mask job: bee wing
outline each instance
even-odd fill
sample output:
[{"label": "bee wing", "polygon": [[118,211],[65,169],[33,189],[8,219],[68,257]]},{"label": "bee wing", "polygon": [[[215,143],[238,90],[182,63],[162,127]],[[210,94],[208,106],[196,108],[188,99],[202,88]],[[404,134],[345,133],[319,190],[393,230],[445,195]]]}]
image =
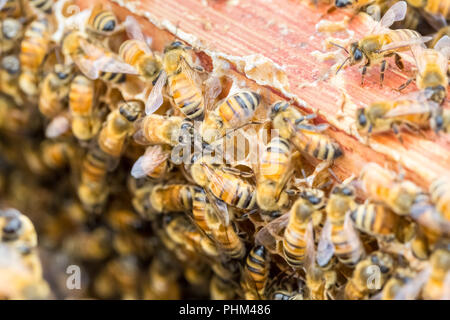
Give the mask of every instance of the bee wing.
[{"label": "bee wing", "polygon": [[447,59],[447,61],[450,57],[450,37],[446,35],[445,35],[435,44],[434,49],[437,51],[441,52]]},{"label": "bee wing", "polygon": [[151,173],[162,163],[168,159],[168,153],[163,151],[162,147],[159,145],[151,146],[146,149],[145,154],[140,157],[134,164],[131,170],[131,175],[135,178],[141,178]]},{"label": "bee wing", "polygon": [[425,36],[423,37],[411,38],[407,40],[401,41],[392,42],[383,46],[380,51],[380,53],[385,51],[392,50],[404,47],[411,47],[417,45],[422,45],[432,39],[433,38],[429,36]]},{"label": "bee wing", "polygon": [[68,118],[64,116],[58,116],[54,118],[53,118],[51,122],[48,125],[46,129],[45,134],[47,138],[55,138],[63,134],[69,130],[71,126]]},{"label": "bee wing", "polygon": [[383,117],[384,118],[390,118],[400,116],[415,114],[421,114],[425,113],[430,112],[433,110],[437,110],[440,106],[438,104],[432,101],[430,101],[426,103],[420,103],[404,104],[394,108],[386,113]]},{"label": "bee wing", "polygon": [[411,208],[411,217],[415,220],[421,225],[429,229],[438,233],[442,233],[446,235],[450,235],[450,222],[443,218],[436,208],[432,204],[419,202],[420,203],[414,204]]},{"label": "bee wing", "polygon": [[131,16],[127,16],[124,23],[126,31],[127,34],[129,38],[134,39],[139,41],[143,44],[142,48],[146,54],[152,54],[152,52],[147,41],[147,39],[143,34],[138,22],[135,18]]},{"label": "bee wing", "polygon": [[206,107],[207,111],[211,110],[214,108],[215,104],[215,99],[218,97],[222,90],[222,86],[219,78],[215,76],[210,76],[205,82],[205,97]]},{"label": "bee wing", "polygon": [[402,287],[399,289],[394,298],[396,300],[416,300],[422,288],[425,284],[429,277],[431,272],[431,267],[428,267],[423,270],[417,274],[415,278],[408,282]]},{"label": "bee wing", "polygon": [[145,106],[145,113],[148,115],[154,113],[163,103],[163,92],[162,92],[167,80],[167,75],[165,71],[163,70],[162,69],[147,99]]},{"label": "bee wing", "polygon": [[283,215],[277,218],[269,223],[260,230],[258,232],[255,237],[256,242],[261,244],[270,249],[275,250],[276,246],[276,236],[281,233],[282,230],[285,229],[289,221],[289,215],[290,217],[289,211]]},{"label": "bee wing", "polygon": [[327,220],[321,232],[321,233],[318,245],[317,252],[316,261],[319,266],[325,266],[329,262],[332,257],[334,253],[334,246],[331,240],[331,224],[328,218]]},{"label": "bee wing", "polygon": [[397,21],[400,21],[404,19],[406,15],[407,9],[407,5],[405,1],[401,1],[396,3],[385,13],[385,14],[380,21],[375,27],[374,33],[378,33],[384,31]]},{"label": "bee wing", "polygon": [[76,56],[73,60],[83,74],[88,78],[92,80],[94,80],[98,79],[100,70],[94,65],[92,60],[87,59],[86,57],[80,56]]},{"label": "bee wing", "polygon": [[[230,221],[228,209],[227,205],[222,201],[216,198],[211,192],[207,186],[205,190],[208,199],[214,208],[220,219],[225,225],[229,225]],[[211,168],[207,165],[204,165],[203,168],[206,175],[210,181],[215,184],[222,185],[224,184],[223,180],[213,171],[215,170]]]}]

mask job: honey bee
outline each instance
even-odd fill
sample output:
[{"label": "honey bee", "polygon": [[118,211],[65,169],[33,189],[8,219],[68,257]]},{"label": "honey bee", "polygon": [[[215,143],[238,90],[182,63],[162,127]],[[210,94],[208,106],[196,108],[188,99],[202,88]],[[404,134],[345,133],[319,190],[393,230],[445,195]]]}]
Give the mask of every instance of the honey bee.
[{"label": "honey bee", "polygon": [[355,199],[355,191],[353,187],[348,184],[344,183],[334,187],[331,193],[325,209],[327,213],[327,221],[322,230],[322,235],[319,243],[317,261],[319,265],[324,265],[323,261],[328,261],[330,256],[334,253],[340,262],[348,266],[353,267],[364,257],[365,253],[363,245],[350,220],[350,212],[354,210],[356,206]]},{"label": "honey bee", "polygon": [[270,257],[268,252],[265,247],[261,245],[257,245],[250,251],[247,257],[246,262],[243,273],[242,282],[242,286],[245,290],[245,299],[247,300],[264,299],[270,268]]},{"label": "honey bee", "polygon": [[151,51],[137,21],[132,16],[128,16],[125,21],[126,30],[128,35],[131,39],[122,43],[119,50],[120,57],[127,63],[135,67],[143,78],[148,81],[154,81],[161,70],[162,66],[162,62],[160,58]]},{"label": "honey bee", "polygon": [[230,300],[235,298],[236,294],[235,289],[231,282],[225,280],[220,277],[213,275],[210,281],[209,289],[210,293],[210,298],[213,300]]},{"label": "honey bee", "polygon": [[160,213],[177,212],[181,212],[190,211],[192,208],[192,196],[194,193],[193,186],[189,185],[181,184],[175,184],[169,185],[161,184],[157,184],[152,188],[151,192],[147,201],[150,201],[150,204],[153,209]]},{"label": "honey bee", "polygon": [[397,214],[402,215],[409,215],[411,208],[417,198],[422,192],[420,188],[410,181],[406,180],[400,182],[394,173],[386,169],[384,169],[375,163],[369,163],[362,169],[360,178],[363,188],[366,193],[372,200],[382,202]]},{"label": "honey bee", "polygon": [[234,228],[233,224],[224,224],[214,210],[208,210],[205,215],[205,219],[211,235],[211,238],[215,240],[222,252],[227,256],[234,259],[238,259],[242,258],[245,254],[245,248],[244,244],[242,240],[239,236]]},{"label": "honey bee", "polygon": [[250,91],[240,91],[230,95],[218,104],[213,111],[209,112],[207,116],[200,126],[200,133],[204,140],[205,141],[210,144],[226,135],[227,130],[233,129],[247,123],[253,116],[257,107],[260,105],[261,97],[258,93]]},{"label": "honey bee", "polygon": [[288,282],[286,282],[274,289],[274,291],[271,296],[272,300],[304,300],[304,294],[301,286],[299,283],[297,291],[296,288],[295,290],[293,284]]},{"label": "honey bee", "polygon": [[424,11],[424,15],[427,20],[431,26],[435,27],[439,25],[446,25],[445,20],[450,19],[450,2],[447,0],[406,0],[408,4],[416,8],[420,8]]},{"label": "honey bee", "polygon": [[151,114],[144,117],[136,122],[136,132],[134,136],[135,141],[143,145],[154,144],[165,144],[171,146],[176,146],[179,142],[180,130],[184,123],[182,118],[176,116],[166,117],[155,114]]},{"label": "honey bee", "polygon": [[395,62],[398,68],[403,69],[403,63],[398,52],[407,50],[414,45],[423,43],[431,39],[428,37],[422,37],[418,32],[407,29],[402,29],[392,30],[388,29],[394,22],[403,20],[407,10],[407,5],[405,1],[399,1],[392,6],[374,28],[370,35],[364,37],[358,41],[351,43],[348,49],[344,49],[349,55],[338,69],[338,73],[348,61],[350,66],[356,65],[364,62],[362,73],[361,86],[364,82],[364,77],[367,71],[368,67],[372,66],[381,62],[380,75],[380,85],[383,86],[384,74],[386,67],[386,57],[395,56]]},{"label": "honey bee", "polygon": [[0,211],[0,238],[2,242],[10,244],[13,247],[21,254],[25,255],[30,254],[33,249],[37,247],[37,235],[34,226],[29,218],[25,216],[15,209],[5,209]]},{"label": "honey bee", "polygon": [[[412,49],[418,70],[416,77],[416,84],[419,89],[424,90],[430,93],[430,99],[439,104],[443,104],[447,96],[447,87],[449,79],[447,75],[448,65],[448,61],[450,57],[450,36],[443,36],[436,44],[433,49],[428,49],[418,45],[412,47]],[[411,81],[409,80],[398,89],[402,89],[408,85]]]},{"label": "honey bee", "polygon": [[68,101],[69,85],[72,78],[72,65],[58,65],[55,65],[54,72],[49,73],[44,79],[41,88],[39,98],[39,109],[42,114],[48,118],[52,118],[59,114],[63,109]]},{"label": "honey bee", "polygon": [[91,14],[87,22],[87,31],[91,31],[95,34],[106,35],[111,35],[115,31],[118,24],[117,18],[112,11],[103,9],[101,3],[93,7]]},{"label": "honey bee", "polygon": [[0,35],[0,46],[2,54],[8,53],[16,47],[23,35],[23,27],[21,21],[18,19],[6,18],[0,22],[0,26],[1,30]]},{"label": "honey bee", "polygon": [[74,61],[82,73],[90,79],[94,80],[99,78],[106,82],[117,84],[125,82],[127,74],[137,74],[137,71],[130,65],[122,61],[112,52],[98,45],[91,43],[84,34],[78,31],[71,31],[66,34],[62,40],[62,52],[66,59],[66,61]]},{"label": "honey bee", "polygon": [[27,2],[31,5],[31,7],[35,9],[39,12],[47,14],[51,14],[52,12],[53,7],[54,3],[54,0],[31,0]]},{"label": "honey bee", "polygon": [[68,164],[70,164],[75,155],[75,151],[72,145],[67,142],[63,141],[52,141],[44,140],[41,145],[42,158],[44,163],[50,168],[55,169],[60,169],[64,167]]},{"label": "honey bee", "polygon": [[38,72],[47,54],[50,42],[49,33],[49,21],[43,18],[35,20],[29,25],[25,32],[24,38],[21,43],[21,50],[19,56],[20,63],[22,70],[21,74],[19,77],[19,85],[22,91],[26,94],[32,96],[36,95],[38,92]]},{"label": "honey bee", "polygon": [[206,215],[209,214],[206,212],[214,208],[210,205],[208,197],[202,187],[194,186],[194,190],[192,208],[192,216],[194,221],[199,228],[208,235],[212,233],[207,221]]},{"label": "honey bee", "polygon": [[162,178],[171,170],[172,166],[170,161],[168,161],[170,153],[169,151],[165,150],[159,145],[155,146],[151,146],[146,149],[145,154],[138,159],[133,166],[131,171],[131,175],[135,178],[140,178],[147,177],[158,180]]},{"label": "honey bee", "polygon": [[437,210],[450,222],[450,185],[448,177],[443,177],[435,180],[431,183],[429,190],[431,196],[431,200],[435,205]]},{"label": "honey bee", "polygon": [[447,249],[443,248],[439,248],[433,252],[430,258],[431,270],[429,277],[423,288],[422,293],[422,297],[427,300],[431,300],[446,299],[445,296],[449,290],[448,286],[449,282],[450,266],[450,253]]},{"label": "honey bee", "polygon": [[367,202],[361,205],[357,205],[356,209],[351,212],[350,216],[356,228],[363,232],[371,235],[389,239],[395,236],[397,231],[396,229],[400,222],[400,217],[383,205],[376,203],[369,203]]},{"label": "honey bee", "polygon": [[119,158],[123,151],[127,138],[134,133],[134,129],[133,124],[140,115],[142,109],[140,102],[136,101],[121,102],[118,107],[109,114],[102,129],[100,130],[98,138],[98,144],[101,150],[112,157]]},{"label": "honey bee", "polygon": [[148,103],[146,106],[146,115],[151,114],[159,108],[163,102],[162,91],[167,82],[168,95],[172,98],[174,106],[175,106],[188,118],[192,120],[198,120],[203,118],[205,106],[202,89],[198,82],[193,65],[192,58],[188,51],[188,47],[184,46],[180,41],[175,41],[164,49],[164,55],[162,61],[162,68],[160,72],[148,99]]},{"label": "honey bee", "polygon": [[69,107],[72,118],[71,123],[72,131],[75,137],[80,140],[88,140],[94,137],[100,129],[101,125],[101,121],[94,111],[95,102],[95,93],[94,82],[82,75],[77,75],[71,82],[69,90]]},{"label": "honey bee", "polygon": [[439,105],[433,101],[429,101],[426,97],[431,95],[425,92],[417,92],[408,97],[402,97],[397,100],[373,102],[369,107],[358,109],[356,115],[356,124],[359,132],[369,135],[373,133],[379,133],[391,130],[396,134],[400,141],[402,141],[400,134],[400,127],[401,125],[418,130],[424,128],[431,128],[437,132],[443,129],[442,126],[443,121]]},{"label": "honey bee", "polygon": [[256,202],[261,209],[267,211],[274,211],[282,209],[288,205],[289,201],[288,194],[282,191],[293,172],[292,167],[292,153],[291,146],[288,140],[278,137],[273,137],[265,149],[261,157],[257,179],[256,190]]},{"label": "honey bee", "polygon": [[18,77],[20,73],[20,61],[16,56],[12,55],[8,55],[3,57],[1,61],[0,72],[0,89],[3,93],[8,95],[15,100],[18,105],[23,103],[19,89],[18,84]]},{"label": "honey bee", "polygon": [[305,124],[310,119],[316,115],[311,115],[305,116],[287,102],[283,101],[277,101],[271,107],[271,118],[273,127],[278,130],[280,137],[288,140],[301,152],[317,159],[330,162],[336,159],[342,155],[342,151],[339,145],[329,137],[320,132],[328,127],[324,125],[313,126],[315,125]]},{"label": "honey bee", "polygon": [[381,299],[386,300],[406,300],[417,299],[423,286],[428,278],[430,272],[429,268],[427,268],[418,273],[408,268],[397,268],[391,277],[386,283],[381,293]]},{"label": "honey bee", "polygon": [[[357,264],[351,278],[347,283],[344,290],[345,298],[351,300],[361,300],[367,298],[369,294],[371,294],[381,289],[391,274],[394,270],[394,261],[390,255],[379,251],[371,253],[371,254]],[[372,283],[374,279],[376,283]],[[378,279],[374,278],[378,276]]]}]

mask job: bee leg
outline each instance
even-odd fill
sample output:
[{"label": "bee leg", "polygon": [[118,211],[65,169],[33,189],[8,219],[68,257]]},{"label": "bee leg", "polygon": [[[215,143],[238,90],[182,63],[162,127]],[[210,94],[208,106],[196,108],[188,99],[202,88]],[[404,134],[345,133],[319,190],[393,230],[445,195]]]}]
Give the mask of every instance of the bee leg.
[{"label": "bee leg", "polygon": [[414,81],[414,78],[411,78],[409,79],[396,90],[401,91],[404,89],[413,81]]},{"label": "bee leg", "polygon": [[363,86],[364,82],[364,78],[367,72],[367,68],[369,64],[369,63],[365,65],[364,64],[362,71],[361,76],[362,74],[361,81],[361,86]]},{"label": "bee leg", "polygon": [[386,64],[387,64],[386,60],[383,60],[381,64],[380,73],[380,88],[383,88],[384,76],[386,68]]},{"label": "bee leg", "polygon": [[393,123],[392,126],[391,126],[394,133],[400,142],[403,144],[403,140],[401,136],[399,128],[396,123]]},{"label": "bee leg", "polygon": [[403,64],[401,56],[399,54],[395,53],[395,63],[397,67],[401,70],[405,69],[404,68],[404,64]]}]

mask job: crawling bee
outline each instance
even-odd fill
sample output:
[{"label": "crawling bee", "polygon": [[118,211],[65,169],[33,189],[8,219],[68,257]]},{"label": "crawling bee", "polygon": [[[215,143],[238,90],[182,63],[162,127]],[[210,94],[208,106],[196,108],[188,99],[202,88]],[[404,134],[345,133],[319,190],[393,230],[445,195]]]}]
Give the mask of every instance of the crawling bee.
[{"label": "crawling bee", "polygon": [[417,130],[431,128],[436,132],[443,130],[443,121],[442,110],[436,102],[427,100],[431,96],[429,92],[417,92],[407,97],[401,97],[397,100],[380,101],[372,103],[369,107],[358,109],[356,113],[356,123],[358,131],[365,134],[370,135],[374,133],[380,133],[392,130],[396,134],[400,141],[402,141],[400,134],[400,126],[405,126]]},{"label": "crawling bee", "polygon": [[[413,54],[418,68],[416,79],[416,84],[419,89],[424,90],[430,93],[430,97],[429,98],[439,104],[443,104],[447,96],[447,87],[449,79],[447,75],[448,65],[448,61],[450,57],[450,36],[443,36],[436,44],[433,49],[427,49],[418,45],[412,47]],[[403,85],[398,89],[404,89],[412,80],[411,78]]]},{"label": "crawling bee", "polygon": [[93,81],[82,75],[77,75],[71,82],[69,90],[69,107],[71,115],[71,123],[72,131],[75,137],[80,140],[88,140],[94,137],[100,129],[101,125],[101,121],[94,108],[96,103],[95,90],[95,86]]},{"label": "crawling bee", "polygon": [[328,261],[330,256],[334,253],[340,262],[353,268],[365,255],[365,251],[359,236],[353,228],[350,218],[350,212],[355,209],[356,205],[355,200],[355,191],[353,187],[344,183],[342,185],[334,187],[332,191],[326,207],[327,217],[327,221],[322,231],[321,239],[319,243],[317,261],[319,265],[324,265],[323,261]]},{"label": "crawling bee", "polygon": [[77,31],[69,31],[64,37],[61,44],[62,52],[66,59],[66,61],[73,61],[85,76],[93,80],[100,78],[104,81],[115,84],[119,84],[125,82],[127,74],[136,74],[138,73],[135,68],[124,62],[112,52],[98,45],[91,43],[84,33]]},{"label": "crawling bee", "polygon": [[207,116],[200,126],[200,133],[206,143],[212,143],[224,136],[228,130],[236,128],[248,122],[253,116],[257,107],[259,106],[261,97],[258,93],[250,91],[240,91],[230,95],[218,104],[212,112],[209,112]]},{"label": "crawling bee", "polygon": [[98,137],[98,144],[101,150],[112,157],[119,158],[123,151],[127,138],[134,133],[134,129],[133,124],[140,115],[142,107],[139,101],[129,101],[120,103],[118,107],[108,115],[103,128],[101,130]]},{"label": "crawling bee", "polygon": [[191,126],[187,122],[183,122],[183,118],[175,116],[167,117],[155,114],[151,114],[144,117],[136,122],[136,132],[134,136],[135,141],[142,145],[155,144],[163,144],[171,146],[174,146],[178,144],[181,130],[183,130],[183,126]]},{"label": "crawling bee", "polygon": [[162,62],[162,70],[159,75],[150,94],[149,102],[146,106],[146,114],[151,114],[160,107],[163,102],[163,89],[167,83],[168,94],[172,98],[174,106],[178,108],[186,117],[192,120],[198,120],[203,118],[205,106],[202,87],[198,83],[193,65],[192,59],[187,47],[183,45],[180,41],[175,41],[164,49],[164,54]]},{"label": "crawling bee", "polygon": [[287,193],[283,191],[287,182],[292,175],[293,171],[292,164],[292,152],[290,143],[288,140],[278,137],[274,137],[269,143],[262,154],[259,166],[259,171],[257,176],[256,199],[258,205],[262,210],[269,211],[274,211],[282,209],[289,203],[289,199]]},{"label": "crawling bee", "polygon": [[369,294],[371,294],[381,289],[389,278],[390,274],[394,271],[394,260],[390,255],[379,251],[371,253],[371,254],[357,264],[354,271],[351,279],[347,283],[344,290],[345,298],[351,300],[361,300],[367,298]]},{"label": "crawling bee", "polygon": [[400,1],[393,5],[386,13],[380,21],[374,28],[370,35],[364,37],[358,41],[351,43],[346,51],[349,55],[339,68],[338,73],[348,61],[350,66],[363,63],[361,86],[364,82],[364,77],[367,71],[368,67],[372,66],[381,62],[380,85],[382,86],[384,79],[384,74],[386,67],[386,58],[394,55],[396,66],[403,70],[403,63],[398,52],[407,50],[413,45],[420,44],[430,40],[430,38],[422,37],[418,32],[407,29],[390,30],[388,29],[394,22],[403,20],[407,10],[407,5],[405,1]]},{"label": "crawling bee", "polygon": [[361,170],[360,180],[366,193],[372,200],[382,202],[385,204],[397,214],[402,215],[409,215],[412,206],[418,197],[422,192],[420,188],[410,181],[400,181],[393,172],[390,171],[381,167],[375,163],[369,163]]},{"label": "crawling bee", "polygon": [[149,201],[149,205],[155,210],[160,213],[177,212],[183,212],[188,211],[192,209],[192,204],[193,186],[189,185],[179,184],[165,185],[161,184],[157,184],[152,188],[150,193],[141,195],[140,198],[144,201]]},{"label": "crawling bee", "polygon": [[314,126],[306,123],[308,120],[315,116],[305,116],[287,102],[283,101],[277,101],[271,107],[271,118],[273,127],[278,130],[280,137],[288,140],[302,153],[317,159],[331,162],[342,155],[342,151],[339,145],[326,135],[320,132],[327,128],[327,126],[321,125]]},{"label": "crawling bee", "polygon": [[60,64],[54,66],[54,72],[49,73],[44,79],[41,87],[41,91],[39,97],[39,109],[42,114],[49,118],[52,118],[59,114],[65,107],[68,101],[69,85],[72,78],[72,65],[58,65]]},{"label": "crawling bee", "polygon": [[36,95],[38,92],[38,73],[46,55],[47,55],[50,41],[49,34],[49,23],[47,19],[43,18],[33,21],[28,27],[25,32],[24,38],[21,43],[21,50],[19,56],[20,63],[22,70],[19,79],[19,85],[22,91],[26,94],[32,96]]},{"label": "crawling bee", "polygon": [[261,245],[257,245],[252,249],[247,257],[242,278],[242,286],[245,290],[245,300],[256,300],[265,299],[265,292],[269,274],[270,269],[270,257],[268,252],[265,247]]}]

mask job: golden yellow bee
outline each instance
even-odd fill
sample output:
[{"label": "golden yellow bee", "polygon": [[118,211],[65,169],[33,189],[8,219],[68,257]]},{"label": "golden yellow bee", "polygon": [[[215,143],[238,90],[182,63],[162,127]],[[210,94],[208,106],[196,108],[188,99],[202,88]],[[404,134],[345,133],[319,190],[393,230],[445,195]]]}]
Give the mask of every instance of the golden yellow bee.
[{"label": "golden yellow bee", "polygon": [[208,235],[211,234],[211,229],[207,222],[206,218],[207,212],[214,209],[210,203],[207,195],[203,188],[194,185],[193,201],[192,208],[192,216],[194,221],[199,228]]},{"label": "golden yellow bee", "polygon": [[357,41],[350,44],[348,49],[344,49],[349,55],[339,68],[338,72],[348,61],[350,66],[363,63],[361,86],[363,84],[365,75],[367,71],[368,67],[381,63],[380,83],[382,87],[384,79],[384,73],[387,65],[386,58],[394,55],[396,66],[403,70],[403,63],[398,53],[402,51],[409,50],[412,45],[420,44],[430,39],[422,36],[416,31],[405,29],[392,30],[388,29],[394,22],[403,20],[407,10],[407,5],[405,1],[399,1],[392,6],[386,13],[370,34]]},{"label": "golden yellow bee", "polygon": [[72,78],[72,65],[55,65],[54,72],[49,73],[44,79],[40,89],[39,102],[39,109],[42,114],[51,119],[57,115],[65,108],[68,101],[69,85]]},{"label": "golden yellow bee", "polygon": [[131,171],[131,175],[135,178],[140,179],[138,178],[148,177],[157,180],[165,177],[167,173],[171,170],[172,166],[171,162],[169,160],[170,155],[170,151],[164,149],[159,145],[151,146],[146,149],[145,154],[138,158],[138,159],[134,164]]},{"label": "golden yellow bee", "polygon": [[92,31],[97,34],[104,35],[109,35],[113,33],[118,25],[117,18],[111,10],[103,9],[101,4],[93,6],[91,14],[87,22],[87,30]]},{"label": "golden yellow bee", "polygon": [[265,292],[270,270],[270,257],[268,252],[265,247],[261,245],[256,245],[250,252],[247,257],[246,262],[243,273],[242,280],[242,285],[245,290],[245,299],[250,300],[260,299],[265,299]]},{"label": "golden yellow bee", "polygon": [[52,12],[53,7],[54,3],[54,0],[31,0],[27,2],[35,9],[39,12],[41,12],[47,14],[51,14]]},{"label": "golden yellow bee", "polygon": [[158,212],[162,213],[175,212],[183,212],[188,211],[192,209],[192,204],[193,186],[189,185],[181,184],[170,184],[172,185],[156,184],[152,189],[148,199],[152,208]]},{"label": "golden yellow bee", "polygon": [[410,181],[406,180],[400,181],[394,173],[382,167],[375,163],[368,163],[361,171],[360,179],[363,188],[366,193],[372,200],[382,202],[397,214],[402,215],[408,215],[412,206],[417,198],[422,192],[420,188]]},{"label": "golden yellow bee", "polygon": [[[416,84],[419,89],[424,90],[430,94],[429,98],[439,104],[443,104],[447,96],[448,77],[447,73],[448,69],[448,61],[450,57],[450,36],[445,35],[435,44],[434,49],[428,49],[418,45],[412,47],[412,49],[418,70],[416,77]],[[398,89],[403,89],[413,80],[409,80]]]},{"label": "golden yellow bee", "polygon": [[235,288],[231,282],[223,279],[222,278],[215,275],[213,275],[210,281],[209,288],[210,296],[211,300],[230,300],[234,299],[236,295]]},{"label": "golden yellow bee", "polygon": [[97,44],[91,43],[85,34],[78,31],[71,31],[66,34],[62,40],[62,52],[66,59],[66,61],[74,61],[84,75],[93,80],[100,78],[101,79],[106,82],[117,84],[123,83],[126,79],[126,74],[137,74],[136,69],[124,62],[111,51]]},{"label": "golden yellow bee", "polygon": [[174,146],[179,143],[180,131],[184,120],[180,117],[174,116],[168,117],[155,114],[151,114],[144,117],[136,122],[136,132],[134,136],[135,141],[142,145],[155,144],[164,144]]},{"label": "golden yellow bee", "polygon": [[339,145],[326,135],[320,132],[327,128],[327,126],[321,125],[314,126],[306,123],[308,120],[316,115],[304,115],[294,107],[287,102],[283,101],[277,101],[271,107],[271,117],[273,128],[278,130],[280,137],[288,140],[302,153],[320,160],[324,160],[330,162],[334,160],[342,155],[342,151]]},{"label": "golden yellow bee", "polygon": [[200,133],[203,139],[208,143],[212,143],[217,140],[226,135],[227,130],[231,130],[247,123],[253,116],[257,107],[260,105],[261,97],[257,92],[246,91],[239,91],[233,94],[231,94],[217,105],[213,111],[209,112],[207,116],[202,123],[200,127]]},{"label": "golden yellow bee", "polygon": [[146,105],[146,115],[151,114],[157,110],[163,103],[163,90],[167,82],[167,90],[169,95],[173,101],[173,105],[181,111],[188,118],[192,120],[198,120],[203,118],[204,114],[205,105],[202,88],[197,77],[191,55],[188,51],[189,48],[184,45],[179,41],[176,41],[165,48],[162,63],[162,68],[151,92]]},{"label": "golden yellow bee", "polygon": [[24,38],[21,43],[21,50],[19,56],[19,58],[22,70],[19,80],[19,85],[22,91],[26,94],[32,96],[36,95],[38,92],[38,72],[48,52],[50,40],[49,35],[49,23],[47,19],[44,18],[33,21],[27,28],[25,32]]},{"label": "golden yellow bee", "polygon": [[354,229],[349,216],[351,211],[355,209],[356,205],[355,200],[355,191],[353,187],[344,183],[333,188],[326,206],[327,222],[323,228],[318,250],[317,261],[319,265],[324,265],[323,261],[328,261],[330,256],[334,253],[340,262],[353,268],[365,255],[365,251],[362,243],[357,233]]},{"label": "golden yellow bee", "polygon": [[23,35],[23,27],[21,21],[17,19],[7,18],[0,22],[0,46],[2,54],[8,53],[14,49],[17,46]]},{"label": "golden yellow bee", "polygon": [[357,264],[352,276],[347,283],[344,290],[345,298],[351,300],[359,300],[366,299],[369,295],[381,290],[390,275],[394,270],[394,260],[390,255],[379,251],[378,251],[372,253]]},{"label": "golden yellow bee", "polygon": [[161,70],[162,66],[162,62],[159,56],[155,55],[149,47],[137,21],[132,16],[128,16],[125,21],[126,30],[128,35],[131,39],[122,43],[119,50],[120,57],[127,63],[135,67],[138,71],[140,76],[141,76],[147,81],[154,81]]},{"label": "golden yellow bee", "polygon": [[95,86],[93,81],[82,75],[77,75],[71,82],[69,90],[69,107],[72,118],[71,119],[71,123],[72,131],[75,137],[80,140],[88,140],[92,138],[97,134],[101,127],[101,121],[95,110],[96,101],[95,92]]},{"label": "golden yellow bee", "polygon": [[238,259],[242,258],[245,254],[245,248],[244,244],[242,240],[237,233],[235,229],[233,224],[227,224],[223,223],[219,216],[217,215],[215,210],[207,210],[205,217],[206,222],[211,234],[211,237],[219,247],[224,254],[229,257],[234,259]]},{"label": "golden yellow bee", "polygon": [[258,205],[262,210],[271,211],[281,210],[288,205],[289,201],[287,193],[283,192],[287,182],[292,175],[293,171],[292,164],[292,153],[291,146],[289,141],[280,137],[273,137],[263,152],[259,164],[256,188],[256,200]]},{"label": "golden yellow bee", "polygon": [[433,101],[429,101],[426,97],[431,95],[425,92],[418,92],[408,97],[401,97],[397,100],[373,102],[369,107],[358,109],[356,115],[356,124],[359,132],[369,135],[373,133],[380,133],[392,130],[401,141],[400,132],[400,126],[405,126],[417,130],[431,128],[436,132],[443,130],[443,122],[441,109],[437,103]]},{"label": "golden yellow bee", "polygon": [[109,113],[103,127],[99,133],[98,140],[98,144],[101,150],[112,157],[119,158],[123,152],[127,138],[134,133],[134,128],[133,124],[140,115],[142,107],[139,101],[128,101],[126,102],[121,102],[116,109]]},{"label": "golden yellow bee", "polygon": [[446,248],[439,248],[433,252],[430,258],[431,270],[429,277],[423,288],[422,293],[422,298],[429,300],[449,299],[450,289],[449,287],[450,283],[450,251]]},{"label": "golden yellow bee", "polygon": [[431,197],[432,202],[435,204],[437,210],[450,222],[450,185],[449,178],[444,176],[433,181],[430,186],[429,190]]}]

